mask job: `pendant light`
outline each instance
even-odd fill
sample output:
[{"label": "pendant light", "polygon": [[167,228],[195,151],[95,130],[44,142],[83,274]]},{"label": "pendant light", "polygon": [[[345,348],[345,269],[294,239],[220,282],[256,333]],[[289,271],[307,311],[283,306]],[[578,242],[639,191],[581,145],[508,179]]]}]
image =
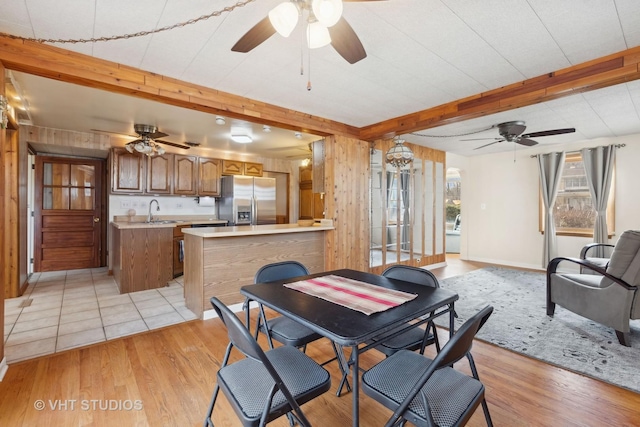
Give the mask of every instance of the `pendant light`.
[{"label": "pendant light", "polygon": [[404,145],[404,140],[398,138],[394,138],[395,145],[388,150],[385,157],[385,161],[389,164],[398,168],[406,168],[414,159],[414,155],[410,148]]}]

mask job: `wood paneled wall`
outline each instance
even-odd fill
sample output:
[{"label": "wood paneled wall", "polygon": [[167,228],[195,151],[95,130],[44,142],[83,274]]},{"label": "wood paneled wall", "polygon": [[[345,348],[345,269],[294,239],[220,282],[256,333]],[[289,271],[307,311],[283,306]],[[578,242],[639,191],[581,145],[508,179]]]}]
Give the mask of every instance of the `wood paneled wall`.
[{"label": "wood paneled wall", "polygon": [[[2,227],[2,232],[0,236],[0,265],[6,266],[5,251],[5,246],[7,245],[8,237],[5,233],[5,216],[4,207],[7,199],[5,189],[5,157],[4,150],[6,135],[7,132],[3,129],[0,129],[0,227]],[[4,298],[5,292],[4,267],[0,276],[0,317],[3,321],[0,324],[0,331],[4,337]],[[0,94],[5,96],[5,68],[0,61]],[[4,339],[0,343],[0,362],[4,360]]]},{"label": "wood paneled wall", "polygon": [[325,257],[325,264],[328,269],[349,268],[365,271],[369,270],[369,248],[370,244],[369,233],[370,228],[369,209],[369,202],[370,146],[368,142],[356,139],[338,136],[325,137],[325,217],[333,220],[336,229],[327,233]]}]

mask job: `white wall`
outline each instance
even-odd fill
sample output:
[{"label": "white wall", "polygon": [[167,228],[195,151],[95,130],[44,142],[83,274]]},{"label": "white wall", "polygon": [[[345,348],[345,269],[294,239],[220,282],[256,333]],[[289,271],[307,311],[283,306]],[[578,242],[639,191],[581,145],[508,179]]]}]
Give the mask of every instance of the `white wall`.
[{"label": "white wall", "polygon": [[[569,144],[539,147],[532,149],[510,152],[469,157],[447,154],[447,167],[460,169],[462,184],[462,207],[461,258],[471,260],[521,267],[542,269],[542,252],[543,238],[539,230],[539,182],[537,162],[531,155],[556,151],[575,151],[581,148],[615,144],[627,144],[618,150],[616,160],[615,217],[615,234],[610,242],[614,244],[622,231],[630,229],[640,229],[640,200],[637,189],[640,175],[640,134],[622,137],[592,140]],[[592,238],[558,236],[558,256],[578,257],[581,247],[591,242]]]}]

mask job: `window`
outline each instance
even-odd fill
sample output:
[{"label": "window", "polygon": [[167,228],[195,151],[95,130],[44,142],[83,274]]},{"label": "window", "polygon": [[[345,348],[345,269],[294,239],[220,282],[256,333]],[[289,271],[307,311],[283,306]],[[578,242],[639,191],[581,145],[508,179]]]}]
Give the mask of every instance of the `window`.
[{"label": "window", "polygon": [[[554,208],[554,221],[557,235],[568,235],[593,236],[596,214],[588,186],[586,174],[580,152],[574,152],[566,154],[564,167]],[[614,219],[615,173],[614,169],[607,210],[607,223],[609,236],[614,233]],[[540,230],[544,233],[544,205],[540,197]]]}]

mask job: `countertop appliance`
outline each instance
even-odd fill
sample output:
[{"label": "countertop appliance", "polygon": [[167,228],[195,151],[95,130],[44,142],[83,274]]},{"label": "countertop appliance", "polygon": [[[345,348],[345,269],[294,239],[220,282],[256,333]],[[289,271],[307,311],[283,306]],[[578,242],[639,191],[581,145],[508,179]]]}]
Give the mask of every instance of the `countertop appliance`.
[{"label": "countertop appliance", "polygon": [[275,178],[232,175],[233,176],[223,176],[221,182],[221,196],[218,203],[218,219],[228,220],[230,226],[276,224],[276,182]]}]

